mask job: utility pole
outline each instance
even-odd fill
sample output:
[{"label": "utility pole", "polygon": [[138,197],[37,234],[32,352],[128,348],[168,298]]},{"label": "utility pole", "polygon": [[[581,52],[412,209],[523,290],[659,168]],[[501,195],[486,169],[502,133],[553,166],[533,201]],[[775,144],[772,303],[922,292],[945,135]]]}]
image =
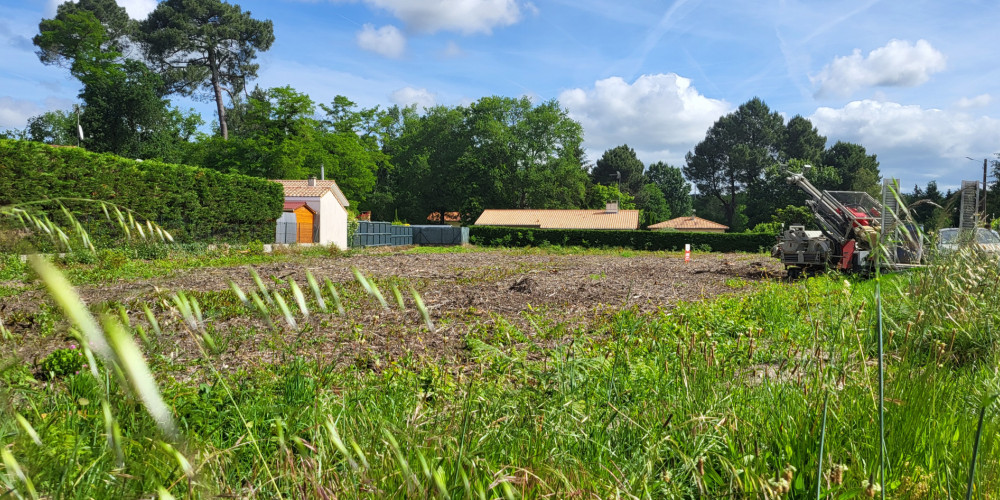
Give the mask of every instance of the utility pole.
[{"label": "utility pole", "polygon": [[987,190],[987,158],[984,158],[983,163],[983,174],[982,197],[983,208],[982,212],[985,220],[987,208],[986,200]]}]

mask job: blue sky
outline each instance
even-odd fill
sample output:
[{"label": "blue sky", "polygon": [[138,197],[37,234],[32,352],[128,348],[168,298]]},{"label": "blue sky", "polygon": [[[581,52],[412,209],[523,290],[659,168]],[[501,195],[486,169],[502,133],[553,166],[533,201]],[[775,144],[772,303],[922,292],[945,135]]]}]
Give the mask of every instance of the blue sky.
[{"label": "blue sky", "polygon": [[[883,175],[898,177],[907,189],[934,179],[946,187],[981,177],[982,159],[1000,151],[1000,52],[990,48],[1000,14],[1000,1],[804,1],[498,0],[247,0],[236,2],[255,16],[274,21],[276,41],[271,50],[261,55],[258,86],[290,86],[325,104],[341,93],[363,106],[465,104],[486,95],[527,96],[537,100],[557,99],[584,128],[589,159],[596,160],[604,150],[627,142],[646,164],[663,160],[678,166],[714,121],[756,95],[787,118],[800,114],[811,119],[832,145],[837,139],[859,143],[878,156]],[[24,127],[27,117],[72,106],[79,88],[65,69],[41,65],[30,43],[40,19],[54,15],[57,0],[0,0],[0,128]],[[133,17],[142,18],[155,7],[155,0],[118,0]],[[197,108],[208,122],[215,111],[210,103],[174,98],[175,105]]]}]

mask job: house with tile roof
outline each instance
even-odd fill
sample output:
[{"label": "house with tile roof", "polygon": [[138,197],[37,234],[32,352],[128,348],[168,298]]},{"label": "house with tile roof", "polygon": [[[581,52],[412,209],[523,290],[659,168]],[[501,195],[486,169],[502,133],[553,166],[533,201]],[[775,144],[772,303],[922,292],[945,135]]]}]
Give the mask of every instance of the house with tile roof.
[{"label": "house with tile roof", "polygon": [[729,229],[728,226],[701,218],[694,215],[679,217],[648,226],[648,230],[657,231],[672,230],[688,232],[703,232],[722,233]]},{"label": "house with tile roof", "polygon": [[[456,211],[449,211],[444,213],[444,218],[443,223],[454,227],[460,227],[462,222],[461,214]],[[441,212],[437,211],[429,214],[426,220],[432,224],[441,224],[442,222]]]},{"label": "house with tile roof", "polygon": [[284,213],[278,221],[276,231],[276,241],[280,243],[308,243],[333,244],[342,249],[346,249],[348,245],[347,237],[348,231],[348,201],[334,180],[319,180],[313,177],[306,180],[274,180],[284,188]]},{"label": "house with tile roof", "polygon": [[616,203],[609,203],[605,209],[577,210],[544,210],[522,209],[486,209],[473,224],[479,226],[495,226],[518,227],[548,229],[590,229],[613,230],[635,230],[639,228],[639,210],[619,210]]}]

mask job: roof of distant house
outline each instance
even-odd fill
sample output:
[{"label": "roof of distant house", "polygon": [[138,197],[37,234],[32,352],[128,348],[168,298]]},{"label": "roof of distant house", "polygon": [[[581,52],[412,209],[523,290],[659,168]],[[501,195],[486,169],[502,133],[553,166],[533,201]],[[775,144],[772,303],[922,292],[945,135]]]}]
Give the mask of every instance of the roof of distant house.
[{"label": "roof of distant house", "polygon": [[[459,212],[455,211],[451,212],[445,212],[445,222],[461,222],[461,217]],[[434,222],[440,221],[440,212],[433,212],[427,216],[427,220]]]},{"label": "roof of distant house", "polygon": [[334,180],[319,180],[317,179],[314,186],[308,186],[309,180],[273,180],[283,185],[285,197],[321,197],[328,191],[332,192],[336,199],[345,207],[349,206],[349,202],[340,189]]},{"label": "roof of distant house", "polygon": [[648,226],[650,230],[661,229],[667,228],[680,229],[709,229],[716,230],[721,229],[726,230],[730,227],[692,215],[679,217]]},{"label": "roof of distant house", "polygon": [[639,228],[639,210],[620,210],[613,212],[603,209],[579,210],[486,209],[476,221],[475,225],[530,227],[546,229],[599,229],[632,230]]},{"label": "roof of distant house", "polygon": [[314,211],[303,201],[294,201],[290,202],[286,201],[283,205],[283,211],[293,211],[299,208],[305,207],[311,211]]}]

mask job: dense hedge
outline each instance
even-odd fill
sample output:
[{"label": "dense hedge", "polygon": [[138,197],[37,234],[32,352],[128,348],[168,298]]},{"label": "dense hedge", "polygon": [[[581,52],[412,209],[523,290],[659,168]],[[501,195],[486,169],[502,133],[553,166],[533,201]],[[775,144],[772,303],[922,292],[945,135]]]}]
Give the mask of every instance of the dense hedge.
[{"label": "dense hedge", "polygon": [[536,246],[548,244],[555,245],[591,247],[619,247],[643,250],[682,250],[685,244],[691,244],[694,249],[724,252],[740,251],[747,252],[755,252],[772,247],[776,242],[775,236],[768,234],[740,233],[702,233],[680,232],[592,230],[516,228],[507,227],[473,226],[470,230],[470,239],[474,244],[488,246]]},{"label": "dense hedge", "polygon": [[[155,161],[138,162],[108,154],[95,154],[76,148],[59,148],[27,141],[0,140],[0,206],[57,197],[80,198],[109,201],[133,210],[140,216],[156,222],[171,232],[177,241],[273,241],[276,222],[282,211],[283,189],[279,184],[262,179],[182,165],[166,164]],[[109,237],[108,223],[96,224],[100,209],[86,204],[71,204],[72,209],[81,213],[82,220],[91,222],[87,225],[101,239]]]}]

